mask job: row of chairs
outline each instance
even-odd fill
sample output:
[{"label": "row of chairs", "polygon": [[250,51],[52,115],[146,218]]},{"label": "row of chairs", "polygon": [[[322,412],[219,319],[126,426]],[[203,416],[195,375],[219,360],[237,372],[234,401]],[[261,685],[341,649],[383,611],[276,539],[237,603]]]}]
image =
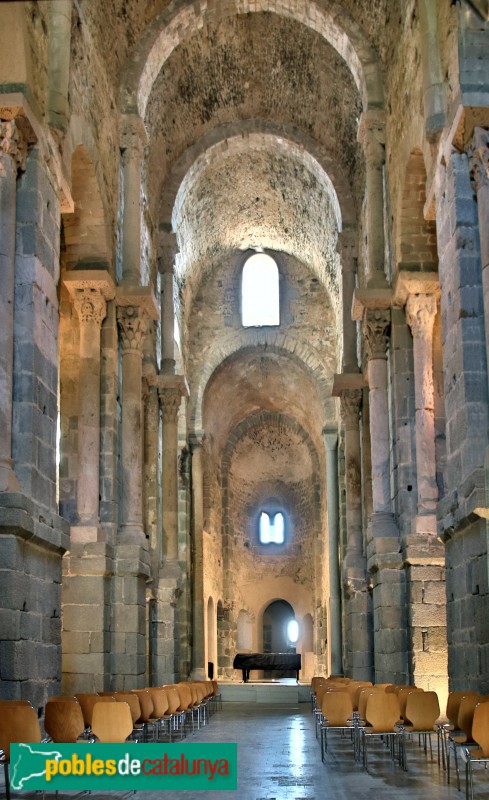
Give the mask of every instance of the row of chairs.
[{"label": "row of chairs", "polygon": [[7,800],[10,800],[9,768],[11,743],[50,741],[62,743],[87,742],[161,741],[166,740],[171,741],[178,733],[182,739],[187,731],[206,724],[209,718],[221,705],[221,695],[216,681],[184,682],[162,687],[152,687],[124,692],[81,693],[74,696],[57,696],[49,698],[44,710],[43,724],[48,739],[43,739],[38,717],[28,700],[0,700],[0,759],[4,765]]},{"label": "row of chairs", "polygon": [[[378,684],[374,686],[369,682],[354,681],[346,678],[329,678],[315,677],[311,687],[311,697],[316,716],[316,731],[321,730],[321,752],[323,760],[327,745],[327,731],[332,730],[349,731],[357,758],[361,758],[367,767],[367,742],[370,734],[375,732],[389,742],[392,754],[397,753],[400,762],[406,770],[406,739],[417,733],[426,755],[429,744],[431,758],[433,758],[432,736],[436,734],[438,741],[438,762],[447,772],[447,782],[450,782],[451,752],[454,756],[458,790],[460,786],[459,752],[465,762],[467,800],[473,800],[473,766],[480,763],[486,766],[489,762],[489,696],[480,695],[473,691],[451,692],[448,697],[446,719],[441,719],[437,693],[425,691],[417,687],[388,684]],[[395,697],[397,701],[384,699],[388,695]],[[379,718],[385,730],[379,731]],[[393,747],[397,737],[399,746]],[[385,695],[383,700],[374,695]]]}]

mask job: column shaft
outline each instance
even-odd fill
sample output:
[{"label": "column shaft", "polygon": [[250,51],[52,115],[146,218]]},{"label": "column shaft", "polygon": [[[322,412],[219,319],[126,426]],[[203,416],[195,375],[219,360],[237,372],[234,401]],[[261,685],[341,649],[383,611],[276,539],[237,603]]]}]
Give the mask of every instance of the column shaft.
[{"label": "column shaft", "polygon": [[338,437],[336,432],[325,432],[324,436],[326,447],[327,514],[328,522],[329,568],[330,600],[330,640],[331,668],[332,674],[343,674],[342,655],[341,622],[341,602],[339,556],[339,504],[337,451]]},{"label": "column shaft", "polygon": [[141,162],[147,138],[143,122],[137,115],[126,115],[122,121],[121,144],[123,172],[123,217],[122,250],[123,283],[138,285],[142,284],[141,267]]},{"label": "column shaft", "polygon": [[204,520],[203,477],[203,446],[202,437],[193,436],[191,440],[192,460],[192,487],[193,521],[192,574],[193,603],[192,628],[193,637],[192,660],[192,678],[199,680],[203,679],[208,675],[205,663],[205,635],[204,612],[203,530]]},{"label": "column shaft", "polygon": [[383,170],[385,159],[385,141],[384,118],[382,112],[369,111],[362,115],[358,138],[364,143],[366,166],[366,214],[368,270],[367,281],[367,286],[378,286],[385,285],[384,258],[384,185]]},{"label": "column shaft", "polygon": [[178,412],[181,400],[181,394],[179,389],[168,389],[160,389],[159,395],[163,411],[162,490],[163,556],[165,562],[178,560],[178,470]]}]

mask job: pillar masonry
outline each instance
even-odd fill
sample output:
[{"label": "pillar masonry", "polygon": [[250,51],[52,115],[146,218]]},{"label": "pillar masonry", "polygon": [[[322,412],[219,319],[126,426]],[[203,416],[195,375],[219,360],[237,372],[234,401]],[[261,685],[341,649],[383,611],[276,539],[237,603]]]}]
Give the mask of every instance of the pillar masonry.
[{"label": "pillar masonry", "polygon": [[0,437],[0,492],[16,492],[20,490],[20,484],[13,470],[12,453],[12,403],[14,328],[14,277],[16,222],[16,183],[18,169],[25,169],[25,162],[27,151],[27,144],[23,135],[15,121],[0,121],[0,429],[3,433]]},{"label": "pillar masonry", "polygon": [[96,270],[69,272],[65,277],[64,283],[71,295],[80,325],[80,404],[78,418],[78,453],[79,471],[77,485],[77,511],[80,523],[72,527],[71,536],[72,542],[97,542],[100,531],[99,501],[100,447],[100,416],[101,326],[107,312],[107,300],[112,300],[116,292],[113,282],[108,272]]},{"label": "pillar masonry", "polygon": [[488,546],[487,521],[477,516],[487,516],[486,469],[488,414],[488,373],[486,347],[487,318],[485,314],[486,243],[485,191],[481,185],[476,198],[471,178],[476,178],[466,153],[451,152],[445,164],[439,166],[435,182],[436,217],[439,261],[440,297],[447,450],[446,494],[438,503],[438,530],[445,544],[448,635],[448,659],[451,689],[480,687],[480,673],[485,674],[489,668],[489,629],[487,623],[488,579]]},{"label": "pillar masonry", "polygon": [[112,688],[123,689],[144,685],[146,678],[146,641],[148,636],[146,606],[146,582],[150,572],[150,558],[146,533],[143,522],[143,421],[142,370],[143,342],[149,320],[159,318],[158,309],[151,290],[140,287],[123,286],[116,289],[117,319],[121,336],[122,354],[122,386],[121,485],[120,521],[114,557],[114,577],[112,583],[114,628],[112,636],[112,649],[111,670],[113,675]]},{"label": "pillar masonry", "polygon": [[384,181],[383,172],[385,160],[385,112],[379,109],[364,112],[361,117],[358,132],[358,139],[364,146],[366,169],[366,195],[367,199],[366,212],[367,246],[367,270],[366,283],[368,288],[379,287],[386,287],[386,281],[384,267]]},{"label": "pillar masonry", "polygon": [[[363,391],[359,388],[342,389],[340,394],[341,402],[341,414],[345,435],[345,471],[346,493],[347,546],[343,567],[343,584],[345,589],[347,638],[346,649],[350,675],[358,680],[371,680],[373,668],[372,643],[372,621],[367,576],[367,566],[364,546],[362,524],[362,508],[361,451],[359,417]],[[357,383],[361,380],[361,376],[354,376]]]},{"label": "pillar masonry", "polygon": [[197,433],[190,436],[190,445],[192,457],[191,477],[192,481],[192,532],[193,536],[192,547],[192,604],[193,608],[192,621],[192,680],[204,680],[207,676],[207,666],[205,662],[205,630],[204,597],[203,533],[204,525],[204,506],[203,487],[204,475],[203,452],[203,433]]},{"label": "pillar masonry", "polygon": [[69,547],[69,525],[57,514],[55,450],[57,417],[58,354],[57,345],[59,311],[57,292],[59,277],[59,230],[61,193],[56,155],[48,162],[34,132],[39,124],[21,93],[3,96],[0,105],[0,563],[3,571],[0,604],[0,678],[2,697],[27,698],[36,706],[42,706],[48,696],[59,692],[61,672],[61,558]]},{"label": "pillar masonry", "polygon": [[390,309],[382,306],[374,307],[365,307],[363,322],[364,339],[366,347],[369,394],[371,456],[372,470],[372,498],[373,508],[367,532],[367,563],[373,590],[374,645],[375,659],[375,681],[402,683],[407,677],[405,610],[406,606],[405,583],[397,522],[391,509],[390,488],[390,441],[387,358],[390,324]]},{"label": "pillar masonry", "polygon": [[341,595],[339,557],[339,501],[338,478],[338,461],[337,457],[338,445],[338,435],[336,430],[324,429],[323,434],[326,451],[326,475],[327,497],[329,584],[330,593],[329,614],[329,638],[331,674],[338,675],[343,675],[341,623]]},{"label": "pillar masonry", "polygon": [[436,273],[413,273],[401,271],[398,276],[395,293],[396,303],[405,306],[406,318],[412,333],[415,395],[415,433],[417,500],[417,514],[413,517],[411,528],[403,538],[403,553],[406,575],[408,657],[409,681],[422,688],[437,691],[442,698],[447,692],[445,561],[444,547],[436,537],[436,508],[438,497],[436,478],[433,357],[433,328],[437,311],[438,281]]},{"label": "pillar masonry", "polygon": [[123,191],[122,284],[142,285],[143,281],[141,265],[141,165],[145,147],[147,143],[147,136],[143,122],[139,116],[129,114],[123,116],[121,126],[121,137],[120,144],[122,157]]},{"label": "pillar masonry", "polygon": [[344,229],[339,236],[338,248],[341,258],[342,291],[343,311],[343,373],[354,373],[358,371],[357,347],[357,337],[356,324],[352,319],[351,312],[355,286],[355,278],[357,270],[357,232],[352,230]]},{"label": "pillar masonry", "polygon": [[159,269],[161,276],[161,323],[162,373],[174,373],[175,369],[174,336],[175,315],[174,306],[174,281],[173,264],[177,249],[176,235],[172,233],[164,233],[160,245]]}]

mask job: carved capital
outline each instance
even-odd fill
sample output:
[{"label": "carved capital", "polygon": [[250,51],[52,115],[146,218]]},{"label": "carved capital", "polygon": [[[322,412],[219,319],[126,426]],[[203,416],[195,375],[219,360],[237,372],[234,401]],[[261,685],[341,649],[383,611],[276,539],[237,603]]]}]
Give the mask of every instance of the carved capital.
[{"label": "carved capital", "polygon": [[142,355],[143,340],[147,332],[148,317],[143,309],[137,307],[129,306],[118,306],[117,311],[117,320],[121,334],[121,339],[123,352],[137,352]]},{"label": "carved capital", "polygon": [[350,430],[358,428],[359,420],[359,412],[363,394],[361,390],[351,390],[343,390],[340,395],[341,399],[341,405],[340,410],[341,416],[345,429]]},{"label": "carved capital", "polygon": [[390,326],[390,309],[368,309],[365,314],[363,327],[366,344],[367,357],[369,360],[376,359],[385,359],[389,340]]},{"label": "carved capital", "polygon": [[476,127],[474,131],[472,142],[467,151],[471,173],[471,180],[473,189],[477,192],[484,186],[489,186],[489,132],[486,128]]},{"label": "carved capital", "polygon": [[76,289],[73,296],[74,306],[79,318],[80,323],[93,324],[101,326],[102,322],[106,315],[107,307],[105,298],[99,290],[94,288],[85,288],[81,289]]},{"label": "carved capital", "polygon": [[13,159],[17,169],[25,170],[25,165],[27,153],[27,141],[21,130],[14,120],[4,121],[0,120],[0,152],[10,155]]},{"label": "carved capital", "polygon": [[182,394],[178,388],[166,388],[162,389],[158,389],[158,393],[162,409],[163,419],[164,423],[176,423],[180,406]]},{"label": "carved capital", "polygon": [[410,294],[407,300],[406,307],[406,318],[414,337],[431,337],[437,309],[436,298],[434,294]]}]

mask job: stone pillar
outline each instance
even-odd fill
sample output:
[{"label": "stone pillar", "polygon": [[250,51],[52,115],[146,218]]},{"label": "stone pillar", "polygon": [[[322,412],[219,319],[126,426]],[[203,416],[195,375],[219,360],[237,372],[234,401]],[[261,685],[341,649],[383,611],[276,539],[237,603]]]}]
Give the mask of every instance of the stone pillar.
[{"label": "stone pillar", "polygon": [[176,235],[171,232],[164,235],[160,250],[159,266],[161,277],[161,336],[162,372],[167,373],[174,373],[175,369],[174,336],[174,288],[173,261],[177,251]]},{"label": "stone pillar", "polygon": [[442,131],[446,120],[446,94],[442,71],[440,55],[438,23],[437,18],[438,6],[429,0],[420,0],[419,5],[420,33],[422,70],[423,78],[425,130],[429,140],[434,141]]},{"label": "stone pillar", "polygon": [[367,554],[373,589],[375,682],[405,683],[407,676],[406,641],[406,610],[405,579],[397,523],[391,510],[390,489],[390,438],[387,365],[387,351],[390,323],[390,310],[385,308],[367,308],[364,317],[364,328],[368,365],[373,510],[369,525]]},{"label": "stone pillar", "polygon": [[136,114],[123,116],[121,131],[121,146],[123,173],[123,213],[122,236],[122,252],[123,284],[141,285],[143,283],[141,272],[141,163],[145,147],[147,143],[147,137],[143,121]]},{"label": "stone pillar", "polygon": [[16,220],[16,181],[18,169],[24,168],[27,147],[24,138],[15,121],[0,121],[0,429],[3,433],[0,437],[0,492],[16,492],[20,490],[20,484],[13,470],[12,453],[12,398],[13,376],[14,312],[14,279]]},{"label": "stone pillar", "polygon": [[48,62],[49,66],[48,85],[48,121],[50,125],[62,131],[66,130],[69,112],[68,89],[70,70],[71,40],[71,26],[72,0],[54,0],[50,3],[49,24],[49,51]]},{"label": "stone pillar", "polygon": [[482,281],[485,327],[485,332],[487,367],[487,372],[489,377],[489,231],[488,227],[489,215],[489,132],[486,128],[476,127],[468,153],[471,172],[472,184],[477,196],[477,206],[482,272]]},{"label": "stone pillar", "polygon": [[165,564],[178,561],[178,422],[178,415],[183,391],[183,387],[178,385],[159,387],[159,396],[162,409],[163,428],[162,469],[162,516],[163,538],[163,560]]},{"label": "stone pillar", "polygon": [[193,611],[192,618],[192,679],[197,680],[204,680],[207,675],[207,666],[205,662],[205,632],[204,599],[203,540],[204,514],[203,482],[204,478],[203,453],[203,434],[193,434],[190,438],[190,444],[192,456],[192,502],[193,510],[192,589],[193,598],[192,607]]},{"label": "stone pillar", "polygon": [[80,325],[80,393],[78,423],[78,454],[79,470],[77,486],[77,510],[80,523],[72,527],[71,540],[84,543],[98,540],[100,520],[99,514],[100,434],[100,388],[101,354],[100,347],[102,322],[106,315],[107,309],[106,301],[114,297],[115,291],[112,279],[107,272],[93,270],[68,273],[64,282],[73,299]]},{"label": "stone pillar", "polygon": [[384,263],[384,184],[383,170],[385,161],[385,112],[379,109],[362,112],[358,133],[358,139],[364,146],[366,166],[366,195],[367,199],[366,208],[367,255],[367,284],[368,288],[386,286]]},{"label": "stone pillar", "polygon": [[143,525],[142,498],[142,453],[141,442],[142,420],[142,352],[143,338],[146,332],[147,319],[145,313],[135,306],[118,308],[117,317],[121,334],[122,348],[122,423],[121,446],[122,484],[120,533],[125,540],[146,546]]},{"label": "stone pillar", "polygon": [[373,668],[372,660],[372,623],[369,599],[362,524],[361,444],[360,439],[359,414],[363,392],[359,388],[341,390],[341,413],[345,434],[345,472],[346,494],[347,549],[343,567],[343,579],[346,597],[347,656],[350,676],[358,680],[371,680]]},{"label": "stone pillar", "polygon": [[413,533],[436,535],[436,506],[438,498],[436,479],[434,409],[433,354],[433,328],[437,307],[435,294],[409,294],[406,306],[406,317],[413,335],[416,424],[416,464],[418,503],[417,516],[413,522]]},{"label": "stone pillar", "polygon": [[323,433],[326,450],[327,517],[328,523],[329,577],[330,602],[329,607],[329,622],[330,634],[329,638],[331,673],[337,675],[343,675],[342,652],[341,619],[341,602],[339,556],[339,506],[337,453],[338,435],[336,430],[325,429]]},{"label": "stone pillar", "polygon": [[447,150],[446,164],[439,166],[435,181],[436,215],[439,262],[440,302],[443,344],[443,365],[447,447],[446,494],[438,502],[438,529],[445,544],[448,635],[448,659],[451,690],[465,688],[482,689],[486,684],[481,679],[489,667],[489,633],[487,622],[488,545],[487,521],[476,516],[488,514],[487,488],[488,371],[486,346],[487,319],[484,314],[486,287],[485,268],[487,251],[482,252],[486,239],[487,217],[479,227],[480,214],[484,207],[484,197],[475,196],[471,182],[470,165],[466,154]]},{"label": "stone pillar", "polygon": [[343,316],[343,373],[353,373],[358,370],[357,347],[357,337],[356,324],[352,319],[351,312],[355,286],[355,279],[357,268],[356,245],[356,232],[345,229],[339,236],[339,250],[341,258]]}]

